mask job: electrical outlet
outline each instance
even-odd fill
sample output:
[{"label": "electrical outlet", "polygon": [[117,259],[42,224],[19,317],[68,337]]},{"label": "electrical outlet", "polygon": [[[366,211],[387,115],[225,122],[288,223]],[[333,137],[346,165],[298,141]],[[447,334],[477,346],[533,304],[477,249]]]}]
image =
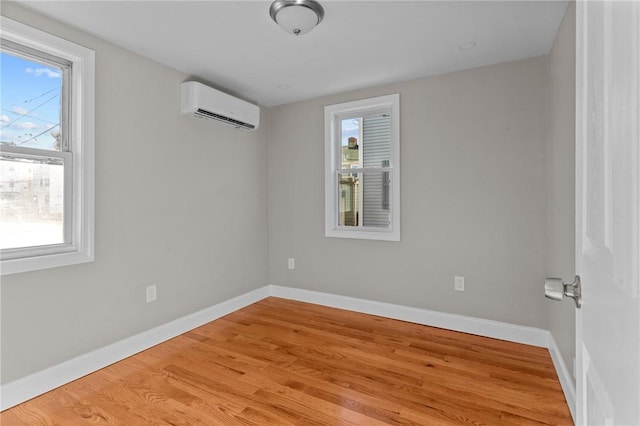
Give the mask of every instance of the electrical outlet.
[{"label": "electrical outlet", "polygon": [[465,280],[463,276],[455,276],[454,279],[454,289],[457,291],[465,291]]},{"label": "electrical outlet", "polygon": [[288,269],[290,270],[294,270],[295,268],[295,258],[288,258]]},{"label": "electrical outlet", "polygon": [[154,285],[150,285],[146,287],[146,302],[149,303],[155,301],[157,298],[157,289],[155,283]]}]

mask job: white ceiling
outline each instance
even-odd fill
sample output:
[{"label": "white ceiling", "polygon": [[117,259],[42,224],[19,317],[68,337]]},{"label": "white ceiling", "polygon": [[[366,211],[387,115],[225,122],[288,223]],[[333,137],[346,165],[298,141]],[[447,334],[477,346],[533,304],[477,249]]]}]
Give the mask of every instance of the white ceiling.
[{"label": "white ceiling", "polygon": [[[345,91],[547,54],[550,50],[567,4],[563,1],[357,1],[320,0],[326,12],[323,22],[307,35],[296,37],[286,34],[271,19],[268,12],[270,1],[53,1],[18,0],[26,7],[184,72],[247,100],[267,106],[273,106]],[[462,51],[458,46],[473,41],[477,47]]]}]

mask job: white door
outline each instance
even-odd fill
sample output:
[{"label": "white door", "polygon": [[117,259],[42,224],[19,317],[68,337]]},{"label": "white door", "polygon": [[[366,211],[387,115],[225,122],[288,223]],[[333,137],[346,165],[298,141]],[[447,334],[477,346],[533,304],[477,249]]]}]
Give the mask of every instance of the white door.
[{"label": "white door", "polygon": [[577,425],[615,425],[640,426],[640,300],[639,296],[640,242],[639,176],[640,164],[639,133],[640,95],[640,3],[636,1],[577,1],[577,45],[576,212],[576,269],[582,280],[583,307],[576,311],[577,397]]}]

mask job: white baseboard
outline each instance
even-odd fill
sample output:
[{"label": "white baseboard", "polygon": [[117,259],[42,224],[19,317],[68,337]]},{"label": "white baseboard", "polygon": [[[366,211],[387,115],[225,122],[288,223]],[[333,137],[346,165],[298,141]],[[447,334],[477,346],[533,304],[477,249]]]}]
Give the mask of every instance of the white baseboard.
[{"label": "white baseboard", "polygon": [[279,297],[359,312],[431,326],[514,342],[540,347],[548,347],[548,340],[549,332],[542,329],[459,315],[374,301],[281,286],[271,285],[271,296]]},{"label": "white baseboard", "polygon": [[149,348],[237,310],[270,296],[278,297],[359,312],[488,337],[536,346],[548,348],[553,361],[570,409],[573,415],[575,407],[575,387],[557,346],[550,332],[546,330],[501,322],[398,305],[319,292],[280,286],[270,285],[252,291],[96,350],[79,356],[59,364],[0,386],[0,411],[7,409]]},{"label": "white baseboard", "polygon": [[576,419],[576,389],[575,382],[565,363],[559,348],[552,334],[549,332],[549,343],[548,348],[554,365],[564,394],[574,422]]},{"label": "white baseboard", "polygon": [[200,326],[265,298],[269,296],[269,286],[260,288],[188,315],[104,347],[76,357],[62,363],[8,383],[0,387],[0,411],[7,409],[105,367]]}]

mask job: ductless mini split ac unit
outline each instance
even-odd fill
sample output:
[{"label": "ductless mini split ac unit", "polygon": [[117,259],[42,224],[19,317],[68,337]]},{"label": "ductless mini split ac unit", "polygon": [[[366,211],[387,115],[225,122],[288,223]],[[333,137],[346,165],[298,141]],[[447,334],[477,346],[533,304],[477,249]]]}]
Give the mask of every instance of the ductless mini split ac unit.
[{"label": "ductless mini split ac unit", "polygon": [[260,110],[258,106],[237,98],[225,93],[195,81],[182,82],[182,101],[181,110],[182,114],[192,115],[199,118],[214,120],[226,125],[236,128],[248,130],[255,130],[259,127]]}]

